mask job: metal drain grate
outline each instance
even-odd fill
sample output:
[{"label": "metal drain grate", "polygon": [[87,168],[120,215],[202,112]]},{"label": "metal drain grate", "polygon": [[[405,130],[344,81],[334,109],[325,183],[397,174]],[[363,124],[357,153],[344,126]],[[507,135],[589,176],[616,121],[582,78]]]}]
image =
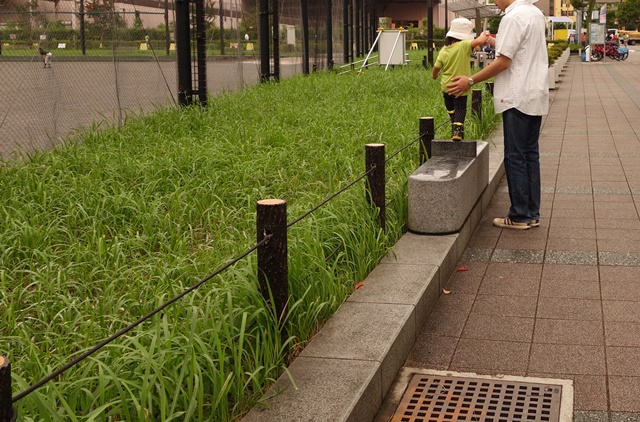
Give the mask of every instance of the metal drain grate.
[{"label": "metal drain grate", "polygon": [[556,385],[486,379],[417,374],[412,378],[391,422],[442,422],[449,421],[510,422],[522,421],[551,422],[559,422],[562,386]]}]

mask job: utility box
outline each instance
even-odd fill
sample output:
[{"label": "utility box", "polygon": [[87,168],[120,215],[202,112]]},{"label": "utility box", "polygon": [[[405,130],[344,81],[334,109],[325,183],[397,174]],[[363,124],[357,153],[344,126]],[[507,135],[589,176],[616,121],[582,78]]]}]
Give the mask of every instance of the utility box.
[{"label": "utility box", "polygon": [[379,35],[379,65],[402,65],[406,64],[406,30],[384,30]]}]

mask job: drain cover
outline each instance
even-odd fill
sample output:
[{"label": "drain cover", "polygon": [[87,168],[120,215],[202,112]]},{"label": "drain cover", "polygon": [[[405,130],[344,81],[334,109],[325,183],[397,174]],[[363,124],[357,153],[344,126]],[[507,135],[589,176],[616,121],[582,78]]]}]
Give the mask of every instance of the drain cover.
[{"label": "drain cover", "polygon": [[412,378],[391,422],[433,422],[456,421],[503,422],[528,421],[543,422],[559,422],[562,386],[556,385],[475,378],[444,376],[424,374],[416,374]]}]

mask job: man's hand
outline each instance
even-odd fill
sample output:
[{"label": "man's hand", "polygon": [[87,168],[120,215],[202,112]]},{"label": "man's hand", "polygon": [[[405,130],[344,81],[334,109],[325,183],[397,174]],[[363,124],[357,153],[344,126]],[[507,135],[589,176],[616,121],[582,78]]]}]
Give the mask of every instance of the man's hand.
[{"label": "man's hand", "polygon": [[469,76],[456,76],[451,79],[451,83],[447,84],[447,93],[456,97],[458,97],[461,95],[471,87],[468,82]]}]

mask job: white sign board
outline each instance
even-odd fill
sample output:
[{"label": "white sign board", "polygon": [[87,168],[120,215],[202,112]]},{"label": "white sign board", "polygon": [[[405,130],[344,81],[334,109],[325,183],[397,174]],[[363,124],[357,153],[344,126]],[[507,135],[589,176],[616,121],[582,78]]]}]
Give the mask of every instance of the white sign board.
[{"label": "white sign board", "polygon": [[591,23],[590,26],[590,44],[604,44],[605,40],[605,25],[601,24]]},{"label": "white sign board", "polygon": [[286,35],[287,33],[287,44],[290,45],[296,45],[296,41],[295,26],[291,25],[288,25]]},{"label": "white sign board", "polygon": [[406,32],[399,30],[386,30],[380,33],[379,44],[379,65],[402,65],[406,64]]}]

